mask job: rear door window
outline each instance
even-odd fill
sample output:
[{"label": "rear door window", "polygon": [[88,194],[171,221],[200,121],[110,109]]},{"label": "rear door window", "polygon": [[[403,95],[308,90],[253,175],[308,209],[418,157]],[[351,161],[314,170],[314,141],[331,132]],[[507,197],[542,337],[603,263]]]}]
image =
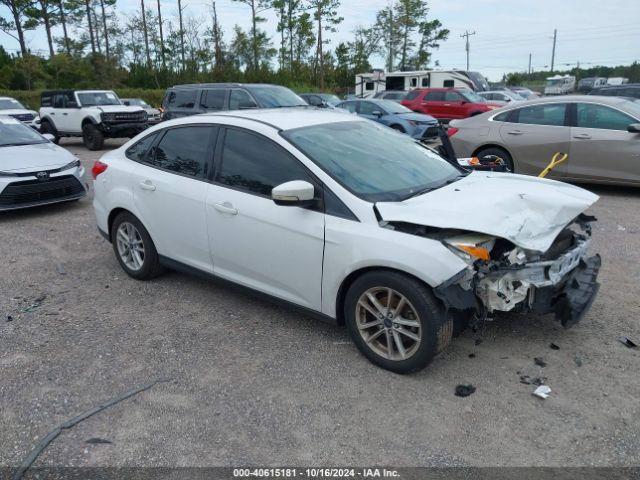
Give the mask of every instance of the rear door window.
[{"label": "rear door window", "polygon": [[424,99],[426,101],[444,101],[445,95],[443,91],[433,91],[427,93]]},{"label": "rear door window", "polygon": [[375,111],[383,112],[383,109],[375,104],[371,102],[361,102],[360,105],[360,111],[359,113],[363,115],[373,115]]},{"label": "rear door window", "polygon": [[208,111],[215,111],[224,110],[225,106],[225,101],[227,90],[223,89],[216,89],[212,90],[205,90],[202,92],[201,105],[202,108]]},{"label": "rear door window", "polygon": [[232,110],[247,109],[258,108],[258,106],[254,99],[250,96],[248,92],[241,90],[236,89],[231,91],[229,103],[229,109]]},{"label": "rear door window", "polygon": [[577,114],[576,127],[599,129],[627,131],[628,125],[636,122],[633,118],[619,111],[606,106],[588,103],[577,103]]},{"label": "rear door window", "polygon": [[462,96],[459,93],[451,91],[446,91],[448,92],[445,92],[444,100],[448,102],[459,102],[463,100]]},{"label": "rear door window", "polygon": [[168,100],[168,107],[175,109],[190,109],[194,108],[196,98],[197,90],[175,90],[170,92]]},{"label": "rear door window", "polygon": [[349,101],[338,105],[338,108],[344,109],[352,113],[356,113],[357,106],[356,103],[357,102]]},{"label": "rear door window", "polygon": [[208,126],[189,126],[187,127],[171,128],[167,130],[151,154],[148,163],[156,167],[183,175],[199,178],[206,178],[212,156],[211,140],[218,127]]},{"label": "rear door window", "polygon": [[565,116],[567,104],[561,103],[559,104],[544,104],[531,106],[518,109],[515,113],[516,116],[513,121],[517,123],[554,126],[565,126]]}]

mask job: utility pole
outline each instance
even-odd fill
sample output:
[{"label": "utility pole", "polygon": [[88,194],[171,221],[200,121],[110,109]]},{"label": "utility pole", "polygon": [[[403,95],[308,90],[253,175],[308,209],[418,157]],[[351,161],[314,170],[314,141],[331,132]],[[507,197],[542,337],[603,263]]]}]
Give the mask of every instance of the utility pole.
[{"label": "utility pole", "polygon": [[182,62],[182,70],[185,71],[185,52],[184,39],[183,16],[183,9],[182,5],[181,0],[178,0],[179,25],[180,31],[181,58]]},{"label": "utility pole", "polygon": [[145,9],[144,0],[141,0],[141,15],[143,26],[143,32],[144,36],[145,48],[147,64],[147,68],[151,68],[151,59],[150,55],[148,38],[148,34]]},{"label": "utility pole", "polygon": [[220,33],[218,21],[217,16],[216,6],[216,2],[212,0],[212,14],[213,26],[214,46],[215,68],[221,68],[223,62],[222,57],[222,53],[220,41]]},{"label": "utility pole", "polygon": [[465,33],[460,35],[462,39],[463,38],[466,38],[465,51],[466,49],[466,70],[469,70],[469,54],[470,52],[469,37],[476,34],[475,30],[474,32],[465,31]]},{"label": "utility pole", "polygon": [[162,20],[161,7],[160,0],[157,0],[158,21],[161,52],[162,64],[163,68],[166,68],[165,49],[164,43],[163,28]]},{"label": "utility pole", "polygon": [[532,55],[530,52],[529,57],[528,70],[528,74],[531,75],[531,69],[532,59]]},{"label": "utility pole", "polygon": [[554,29],[553,44],[552,54],[551,63],[551,70],[549,71],[553,72],[554,71],[555,55],[556,46],[557,36],[557,29]]}]

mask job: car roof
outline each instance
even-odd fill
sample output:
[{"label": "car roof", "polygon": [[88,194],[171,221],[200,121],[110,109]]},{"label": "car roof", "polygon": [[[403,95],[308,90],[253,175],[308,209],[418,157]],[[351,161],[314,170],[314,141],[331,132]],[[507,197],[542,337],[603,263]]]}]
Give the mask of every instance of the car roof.
[{"label": "car roof", "polygon": [[214,88],[220,88],[243,87],[278,87],[287,88],[280,85],[276,85],[263,83],[202,83],[198,84],[185,84],[175,85],[169,88],[176,89],[196,89],[205,88],[209,89]]},{"label": "car roof", "polygon": [[598,86],[598,90],[603,89],[601,90],[611,89],[622,88],[633,87],[637,88],[640,87],[640,83],[626,83],[628,84],[614,85],[606,85],[599,87]]},{"label": "car roof", "polygon": [[199,117],[207,117],[213,119],[221,117],[239,118],[250,120],[269,125],[278,130],[288,130],[296,128],[331,123],[349,121],[362,121],[361,118],[345,111],[321,109],[310,107],[292,107],[290,108],[264,109],[257,109],[230,111],[224,111],[201,114]]},{"label": "car roof", "polygon": [[[628,102],[629,100],[622,97],[590,95],[587,96],[583,95],[562,95],[560,96],[550,96],[529,100],[527,101],[527,105],[548,103],[569,102],[587,102],[592,103],[595,101],[613,106]],[[525,104],[519,104],[520,107]]]}]

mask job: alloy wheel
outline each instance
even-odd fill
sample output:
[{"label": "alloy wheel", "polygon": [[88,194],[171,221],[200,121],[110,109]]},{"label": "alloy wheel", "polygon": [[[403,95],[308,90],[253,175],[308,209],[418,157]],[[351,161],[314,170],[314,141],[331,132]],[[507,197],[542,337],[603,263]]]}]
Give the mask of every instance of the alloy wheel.
[{"label": "alloy wheel", "polygon": [[116,241],[118,252],[122,261],[127,267],[133,271],[137,271],[141,269],[144,263],[145,257],[145,253],[144,244],[140,233],[132,223],[128,222],[124,222],[119,225],[116,235]]},{"label": "alloy wheel", "polygon": [[355,315],[358,331],[367,345],[378,355],[389,360],[399,361],[408,359],[415,354],[420,345],[422,337],[421,323],[416,310],[407,298],[397,291],[387,287],[373,287],[365,291],[358,300]]}]

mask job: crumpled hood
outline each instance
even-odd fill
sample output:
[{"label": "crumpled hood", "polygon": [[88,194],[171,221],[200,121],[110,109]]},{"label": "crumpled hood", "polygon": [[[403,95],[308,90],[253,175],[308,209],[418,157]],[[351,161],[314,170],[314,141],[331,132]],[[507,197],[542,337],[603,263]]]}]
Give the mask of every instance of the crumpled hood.
[{"label": "crumpled hood", "polygon": [[145,110],[142,107],[138,106],[114,105],[103,105],[95,107],[104,112],[109,113],[113,112],[120,113],[133,113]]},{"label": "crumpled hood", "polygon": [[0,172],[12,172],[19,173],[24,172],[39,171],[45,169],[54,169],[65,165],[73,161],[77,158],[67,150],[52,143],[44,143],[25,146],[5,147],[0,147]]},{"label": "crumpled hood", "polygon": [[433,117],[429,115],[417,113],[403,113],[393,114],[403,119],[415,121],[437,123],[437,120]]},{"label": "crumpled hood", "polygon": [[401,202],[381,202],[376,205],[384,221],[398,221],[433,227],[457,229],[487,234],[506,239],[523,248],[544,253],[551,245],[561,230],[577,216],[598,200],[598,196],[579,187],[555,181],[520,175],[477,171],[456,182],[420,196]]},{"label": "crumpled hood", "polygon": [[9,115],[7,116],[20,115],[31,114],[35,116],[39,115],[38,114],[37,112],[32,110],[26,109],[3,109],[5,110],[0,110],[0,115]]}]

